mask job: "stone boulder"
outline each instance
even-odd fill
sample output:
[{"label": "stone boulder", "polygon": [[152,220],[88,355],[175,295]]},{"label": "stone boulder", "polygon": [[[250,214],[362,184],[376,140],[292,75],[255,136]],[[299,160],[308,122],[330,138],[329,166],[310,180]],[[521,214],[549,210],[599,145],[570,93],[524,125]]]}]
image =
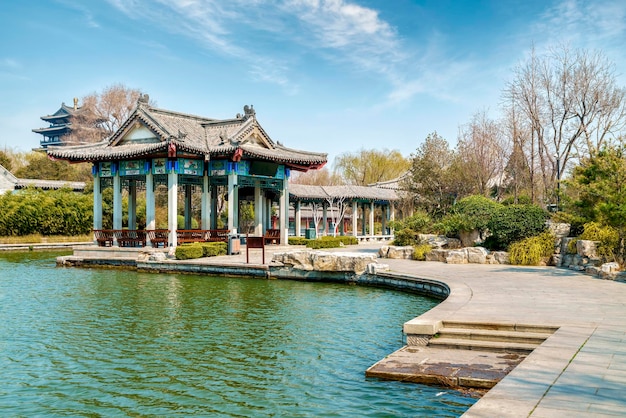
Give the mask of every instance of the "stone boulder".
[{"label": "stone boulder", "polygon": [[375,256],[370,254],[352,253],[345,252],[338,253],[313,250],[298,250],[278,253],[273,254],[272,262],[279,263],[297,270],[312,271],[347,272],[353,272],[357,274],[361,274],[366,271],[369,263],[375,263]]},{"label": "stone boulder", "polygon": [[564,238],[569,236],[571,228],[571,225],[567,223],[561,223],[547,222],[547,225],[549,230],[555,237],[560,238]]},{"label": "stone boulder", "polygon": [[441,249],[434,249],[429,252],[425,254],[425,261],[429,261],[446,262],[447,253],[451,250]]},{"label": "stone boulder", "polygon": [[390,246],[387,253],[387,258],[394,259],[412,259],[414,250],[412,246]]},{"label": "stone boulder", "polygon": [[493,258],[496,262],[496,264],[510,264],[510,256],[508,252],[502,251],[495,251],[491,253],[491,254]]},{"label": "stone boulder", "polygon": [[467,253],[467,258],[469,263],[484,264],[487,262],[487,255],[490,253],[485,248],[481,247],[468,247],[465,249]]},{"label": "stone boulder", "polygon": [[418,237],[420,244],[426,244],[430,245],[434,249],[440,249],[447,248],[445,249],[461,248],[461,243],[459,239],[453,238],[449,238],[445,236],[441,235],[429,234],[418,234]]},{"label": "stone boulder", "polygon": [[451,264],[464,264],[468,263],[467,248],[462,248],[464,249],[456,250],[449,250],[447,253],[446,259],[446,263]]},{"label": "stone boulder", "polygon": [[597,249],[595,241],[585,240],[578,240],[576,243],[577,254],[584,258],[597,259]]}]

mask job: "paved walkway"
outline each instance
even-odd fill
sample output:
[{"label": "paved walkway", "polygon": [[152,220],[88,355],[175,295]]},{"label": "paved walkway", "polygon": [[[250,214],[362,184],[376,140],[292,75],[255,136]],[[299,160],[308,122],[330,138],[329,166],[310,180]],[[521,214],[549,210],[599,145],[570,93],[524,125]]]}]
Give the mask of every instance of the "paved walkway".
[{"label": "paved walkway", "polygon": [[[475,404],[464,416],[469,417],[519,417],[626,416],[626,284],[602,280],[566,269],[472,264],[456,265],[434,262],[419,262],[408,260],[379,260],[389,265],[392,271],[443,281],[451,287],[451,294],[448,299],[421,317],[445,320],[524,323],[552,325],[561,327],[507,376]],[[362,245],[357,250],[375,252],[380,245]],[[355,251],[354,246],[345,250]]]}]

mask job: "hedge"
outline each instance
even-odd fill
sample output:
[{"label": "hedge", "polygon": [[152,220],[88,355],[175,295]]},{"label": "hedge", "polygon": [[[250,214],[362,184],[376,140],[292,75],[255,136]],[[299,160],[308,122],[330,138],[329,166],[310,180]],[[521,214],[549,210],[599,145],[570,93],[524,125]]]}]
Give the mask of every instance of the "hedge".
[{"label": "hedge", "polygon": [[288,240],[288,244],[291,245],[306,245],[309,240],[310,242],[310,240],[303,237],[289,237]]},{"label": "hedge", "polygon": [[227,255],[227,243],[221,242],[197,242],[199,243],[185,244],[176,247],[175,255],[177,260],[195,259],[203,257],[208,257],[222,255]]},{"label": "hedge", "polygon": [[555,237],[548,231],[547,231],[539,235],[523,239],[510,245],[509,250],[511,264],[520,265],[538,265],[542,259],[550,256],[554,253],[555,245]]},{"label": "hedge", "polygon": [[339,236],[335,237],[331,236],[325,236],[315,240],[308,240],[307,244],[306,244],[308,248],[316,249],[327,248],[337,248],[343,245],[354,245],[358,244],[357,238],[353,236]]}]

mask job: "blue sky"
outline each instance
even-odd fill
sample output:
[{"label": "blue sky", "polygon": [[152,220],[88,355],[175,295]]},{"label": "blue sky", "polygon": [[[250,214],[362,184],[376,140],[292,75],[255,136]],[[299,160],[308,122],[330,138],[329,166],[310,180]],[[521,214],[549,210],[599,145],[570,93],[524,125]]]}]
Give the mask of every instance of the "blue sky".
[{"label": "blue sky", "polygon": [[502,90],[512,76],[512,69],[525,59],[533,43],[538,51],[560,43],[590,49],[601,49],[616,66],[619,85],[626,86],[626,0],[505,0],[477,1],[429,0],[76,0],[4,0],[0,7],[0,147],[24,152],[38,146],[40,137],[30,130],[47,125],[38,117],[54,112],[62,103],[117,83],[145,91],[161,108],[218,118],[230,118],[241,112],[246,103],[255,107],[259,121],[272,138],[290,147],[329,153],[330,164],[339,153],[368,149],[397,149],[408,157],[430,132],[436,131],[454,145],[461,125],[466,124],[474,113],[485,110],[496,119]]}]

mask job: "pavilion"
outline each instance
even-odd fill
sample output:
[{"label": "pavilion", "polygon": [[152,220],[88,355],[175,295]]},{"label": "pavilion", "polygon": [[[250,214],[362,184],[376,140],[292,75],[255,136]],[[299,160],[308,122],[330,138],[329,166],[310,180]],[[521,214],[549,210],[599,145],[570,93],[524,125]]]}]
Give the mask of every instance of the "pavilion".
[{"label": "pavilion", "polygon": [[[242,200],[254,202],[254,217],[251,232],[258,237],[270,230],[279,236],[279,243],[288,244],[290,199],[297,214],[294,227],[294,235],[300,235],[299,211],[302,203],[322,203],[326,219],[326,208],[333,209],[332,202],[351,202],[353,215],[357,213],[358,205],[370,211],[369,232],[373,235],[373,215],[375,204],[386,208],[384,219],[390,219],[389,208],[396,195],[393,191],[370,187],[343,186],[327,187],[294,185],[290,194],[289,177],[292,170],[303,171],[322,168],[327,161],[327,154],[291,149],[272,139],[260,125],[252,106],[244,106],[244,112],[231,119],[214,119],[156,108],[150,105],[148,95],[141,95],[132,114],[113,135],[104,141],[92,144],[59,147],[49,146],[47,150],[49,158],[77,162],[92,162],[94,179],[94,231],[101,231],[103,224],[102,190],[107,187],[113,188],[113,230],[141,232],[148,237],[138,245],[150,245],[151,238],[156,241],[156,208],[155,189],[167,187],[167,230],[161,230],[160,242],[173,248],[181,241],[181,236],[192,230],[193,192],[200,193],[200,222],[198,231],[218,231],[218,201],[226,206],[228,217],[222,230],[234,234],[240,229],[239,205]],[[137,212],[137,190],[145,191],[146,207],[145,231],[138,231]],[[178,229],[179,190],[183,196],[184,229]],[[128,198],[127,210],[122,207],[123,192]],[[355,222],[352,229],[354,236],[358,233]],[[110,244],[119,245],[115,238]],[[273,209],[277,201],[279,210]],[[362,232],[366,230],[364,221]]]}]

